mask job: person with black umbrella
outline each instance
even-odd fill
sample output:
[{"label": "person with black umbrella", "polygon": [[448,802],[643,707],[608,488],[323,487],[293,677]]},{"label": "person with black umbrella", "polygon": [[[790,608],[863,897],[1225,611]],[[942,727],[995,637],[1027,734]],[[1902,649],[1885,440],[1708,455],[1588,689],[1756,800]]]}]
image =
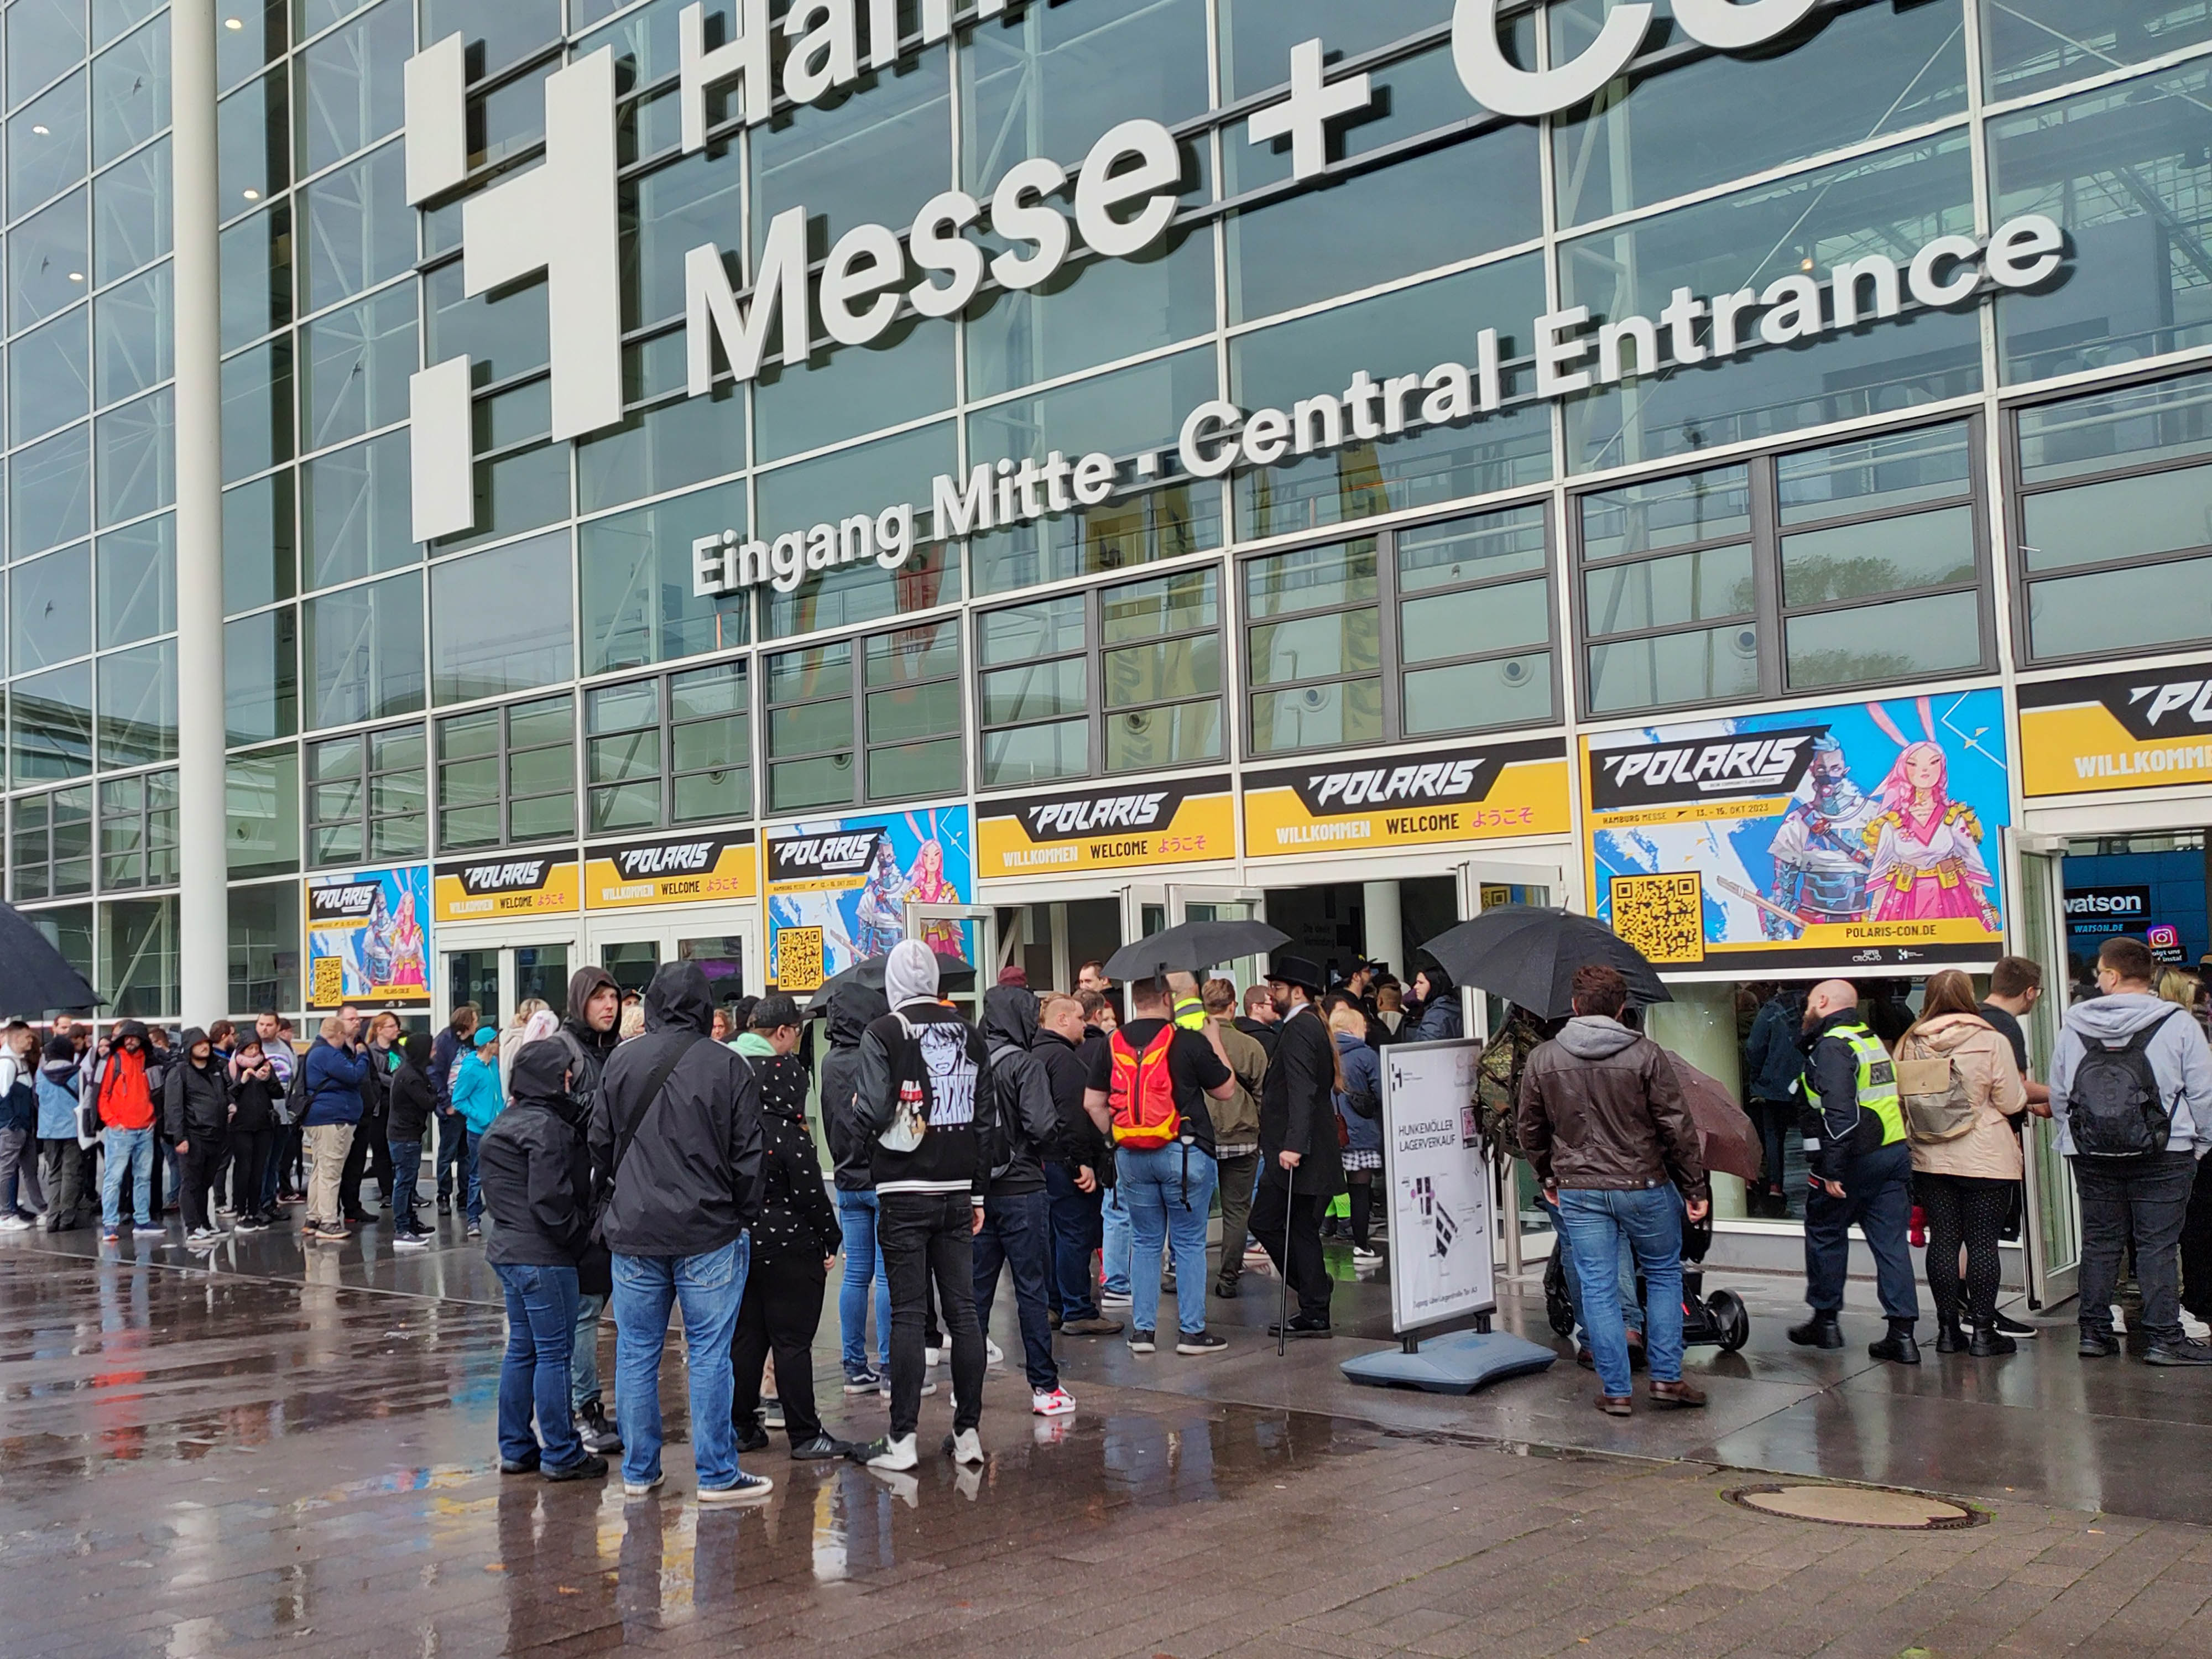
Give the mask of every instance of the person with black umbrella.
[{"label": "person with black umbrella", "polygon": [[1278,955],[1267,970],[1269,991],[1280,1018],[1276,1050],[1264,1079],[1260,1115],[1261,1175],[1249,1224],[1299,1305],[1296,1316],[1285,1316],[1269,1333],[1281,1340],[1331,1336],[1329,1306],[1331,1289],[1320,1239],[1321,1220],[1330,1200],[1346,1187],[1339,1152],[1333,1097],[1340,1079],[1333,1041],[1314,1004],[1322,993],[1322,971],[1314,963],[1297,956]]}]

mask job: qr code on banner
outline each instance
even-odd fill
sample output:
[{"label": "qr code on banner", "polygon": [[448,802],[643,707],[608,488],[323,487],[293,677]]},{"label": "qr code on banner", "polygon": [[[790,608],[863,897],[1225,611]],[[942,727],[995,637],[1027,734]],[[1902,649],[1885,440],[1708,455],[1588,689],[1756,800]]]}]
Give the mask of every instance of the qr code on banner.
[{"label": "qr code on banner", "polygon": [[307,1000],[310,1006],[336,1008],[343,1003],[343,962],[335,956],[316,958],[313,963],[311,991]]},{"label": "qr code on banner", "polygon": [[1692,872],[1684,874],[1613,876],[1609,888],[1613,928],[1615,933],[1654,963],[1702,963],[1705,956],[1701,875]]},{"label": "qr code on banner", "polygon": [[787,993],[811,992],[819,988],[824,979],[824,930],[818,927],[786,927],[778,930],[775,951],[776,982],[779,989]]}]

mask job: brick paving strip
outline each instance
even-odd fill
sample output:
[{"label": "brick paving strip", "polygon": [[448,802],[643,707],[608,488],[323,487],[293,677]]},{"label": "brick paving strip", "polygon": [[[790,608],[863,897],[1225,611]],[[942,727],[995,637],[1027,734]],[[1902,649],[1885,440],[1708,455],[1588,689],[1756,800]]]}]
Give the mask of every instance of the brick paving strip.
[{"label": "brick paving strip", "polygon": [[[2050,1656],[2094,1642],[2108,1655],[2212,1655],[2212,1530],[1997,1499],[1984,1526],[1944,1534],[1856,1530],[1748,1513],[1721,1493],[1773,1478],[1698,1463],[1540,1451],[1388,1431],[1338,1416],[1212,1402],[1161,1389],[1087,1386],[1078,1417],[1047,1424],[1027,1416],[1019,1376],[993,1376],[984,1426],[989,1465],[965,1476],[933,1455],[905,1482],[842,1465],[794,1467],[776,1449],[750,1463],[779,1482],[759,1509],[703,1512],[691,1501],[689,1453],[672,1445],[668,1498],[626,1503],[618,1486],[556,1486],[492,1472],[489,1393],[501,1332],[493,1310],[336,1285],[84,1267],[29,1278],[0,1270],[0,1656],[118,1656],[580,1655],[609,1651],[933,1656]],[[925,1403],[925,1440],[943,1432],[944,1397]],[[859,1428],[874,1412],[824,1401]]]}]

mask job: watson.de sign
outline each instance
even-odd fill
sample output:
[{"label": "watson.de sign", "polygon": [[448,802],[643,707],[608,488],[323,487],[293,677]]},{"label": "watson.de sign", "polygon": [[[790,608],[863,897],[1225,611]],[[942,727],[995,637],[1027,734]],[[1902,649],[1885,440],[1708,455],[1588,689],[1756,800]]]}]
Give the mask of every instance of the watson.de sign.
[{"label": "watson.de sign", "polygon": [[[1133,118],[1102,134],[1074,171],[1046,156],[1016,164],[986,201],[961,190],[932,196],[903,228],[867,222],[842,229],[817,272],[809,270],[806,206],[775,215],[743,288],[722,246],[708,241],[685,255],[688,392],[704,396],[724,374],[746,382],[770,360],[803,366],[818,331],[843,347],[874,342],[906,311],[939,319],[962,312],[988,280],[1015,291],[1049,283],[1077,249],[1120,260],[1146,255],[1170,233],[1186,187],[1181,145],[1164,124]],[[1470,362],[1377,365],[1285,410],[1208,403],[1188,413],[1173,457],[1086,453],[987,461],[933,481],[925,538],[915,502],[751,540],[732,532],[694,544],[695,591],[719,594],[763,584],[791,592],[810,574],[862,561],[895,570],[920,546],[1103,503],[1120,486],[1159,476],[1168,459],[1200,478],[1483,417],[1503,404],[1499,330],[1469,319]],[[1658,315],[1594,319],[1587,307],[1565,308],[1529,323],[1536,398],[1548,399],[1928,310],[1967,306],[1990,288],[2030,289],[2051,278],[2065,258],[2065,236],[2048,216],[2027,214],[2000,225],[1988,239],[1940,235],[1903,261],[1876,254],[1723,295],[1677,289]],[[544,162],[467,197],[463,206],[463,289],[471,297],[544,272],[549,293],[552,438],[572,440],[623,420],[615,63],[610,46],[547,77]],[[919,31],[898,34],[899,0],[799,0],[773,21],[769,0],[734,0],[730,37],[709,46],[703,6],[680,14],[680,99],[684,149],[706,148],[720,99],[724,126],[765,123],[782,101],[811,104],[975,24],[1019,9],[1021,0],[981,0],[956,20],[952,0],[922,0]],[[1653,29],[1651,4],[1618,5],[1583,52],[1539,72],[1514,65],[1500,44],[1499,0],[1459,0],[1451,46],[1458,77],[1476,102],[1511,118],[1534,118],[1583,104],[1626,68]],[[410,382],[414,536],[426,541],[474,528],[470,358],[457,356],[423,369]],[[465,39],[455,33],[416,55],[405,72],[407,197],[417,207],[457,194],[468,182]],[[1288,142],[1296,179],[1325,173],[1331,125],[1372,108],[1379,94],[1364,72],[1330,79],[1322,40],[1293,48],[1288,94],[1249,116],[1249,143]],[[1817,0],[1673,0],[1672,23],[1692,41],[1741,53],[1778,41],[1811,14]],[[986,230],[1004,248],[993,258],[972,234]]]}]

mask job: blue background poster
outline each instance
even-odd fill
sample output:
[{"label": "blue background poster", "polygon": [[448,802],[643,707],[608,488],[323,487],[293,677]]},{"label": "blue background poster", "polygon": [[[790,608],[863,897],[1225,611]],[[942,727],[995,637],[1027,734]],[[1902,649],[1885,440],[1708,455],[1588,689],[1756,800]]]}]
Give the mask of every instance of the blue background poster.
[{"label": "blue background poster", "polygon": [[[974,848],[969,809],[957,806],[885,811],[873,815],[805,822],[767,834],[765,884],[769,975],[781,989],[802,994],[865,958],[885,954],[904,934],[908,905],[962,905],[973,901]],[[939,951],[974,960],[974,928],[963,921],[935,927],[927,937]]]},{"label": "blue background poster", "polygon": [[428,865],[413,865],[313,877],[307,882],[307,1007],[331,1011],[346,1003],[383,1008],[424,1008],[430,1006],[429,978],[432,876]]},{"label": "blue background poster", "polygon": [[1717,975],[1752,969],[1805,975],[1886,965],[1908,974],[1936,964],[1989,964],[2002,953],[2006,910],[2000,830],[2009,823],[2009,769],[2001,692],[1993,689],[1656,726],[1585,738],[1585,833],[1592,909],[1665,971]]}]

